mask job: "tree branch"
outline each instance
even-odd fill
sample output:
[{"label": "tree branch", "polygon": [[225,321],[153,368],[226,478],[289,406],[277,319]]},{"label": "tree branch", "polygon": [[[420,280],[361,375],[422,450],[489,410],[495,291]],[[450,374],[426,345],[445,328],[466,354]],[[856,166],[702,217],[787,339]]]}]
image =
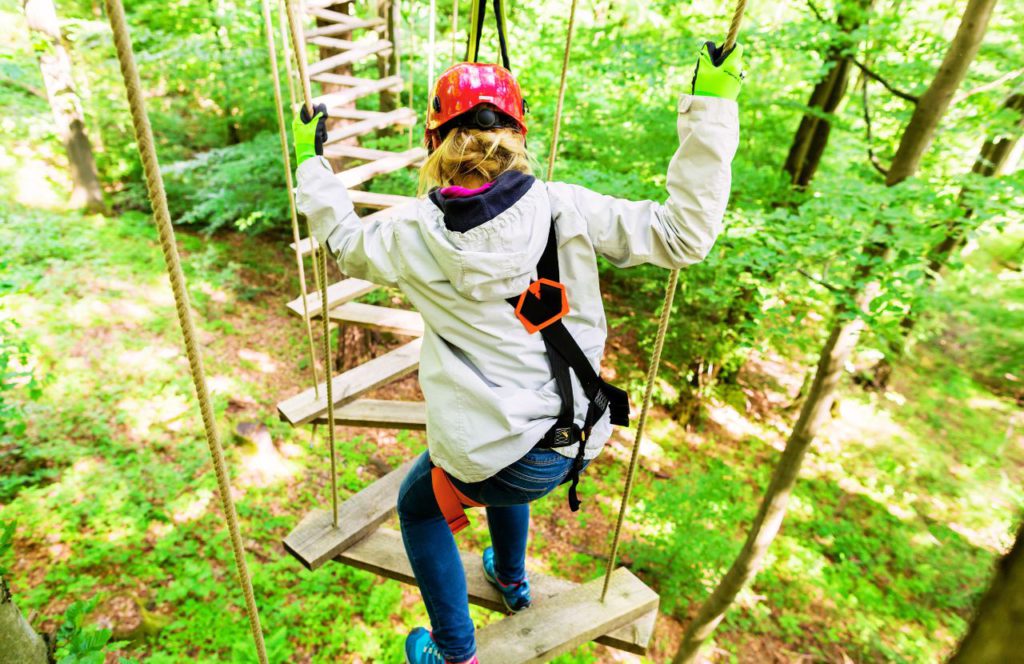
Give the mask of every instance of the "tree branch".
[{"label": "tree branch", "polygon": [[841,292],[841,289],[807,272],[801,268],[796,270],[798,273],[813,282],[832,292]]},{"label": "tree branch", "polygon": [[1024,69],[1018,69],[1007,73],[990,82],[981,85],[968,91],[965,91],[954,97],[951,104],[957,104],[972,96],[998,87],[1007,81],[1011,81],[1019,77],[1024,74]]},{"label": "tree branch", "polygon": [[862,79],[862,106],[866,129],[866,136],[867,150],[870,163],[884,176],[888,176],[888,169],[881,165],[880,161],[872,148],[873,141],[868,92],[868,80]]},{"label": "tree branch", "polygon": [[878,82],[890,92],[898,97],[915,104],[919,103],[919,97],[899,90],[878,74],[872,70],[863,63],[852,57],[851,61],[868,77]]},{"label": "tree branch", "polygon": [[46,93],[43,91],[30,85],[8,77],[0,77],[0,85],[5,85],[19,90],[33,96],[46,100],[47,98]]},{"label": "tree branch", "polygon": [[807,0],[807,3],[812,12],[820,23],[831,23],[831,21],[827,20],[812,0]]}]

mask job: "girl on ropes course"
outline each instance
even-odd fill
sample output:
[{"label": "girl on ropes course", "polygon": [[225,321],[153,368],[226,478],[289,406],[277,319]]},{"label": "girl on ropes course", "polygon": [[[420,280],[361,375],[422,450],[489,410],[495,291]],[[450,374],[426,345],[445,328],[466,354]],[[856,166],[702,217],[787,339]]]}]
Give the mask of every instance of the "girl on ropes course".
[{"label": "girl on ropes course", "polygon": [[304,108],[293,129],[298,166],[297,204],[320,244],[328,249],[348,276],[400,287],[426,322],[418,376],[427,406],[428,451],[421,455],[401,487],[397,505],[404,544],[431,621],[432,632],[417,627],[406,639],[406,658],[412,664],[476,663],[476,647],[461,560],[453,534],[468,524],[464,506],[485,506],[493,546],[483,553],[483,569],[512,613],[528,608],[532,600],[525,565],[531,502],[570,482],[569,501],[574,512],[579,506],[576,488],[581,473],[603,448],[612,426],[628,424],[629,405],[625,392],[604,382],[598,374],[608,333],[596,265],[598,254],[620,268],[647,263],[673,269],[704,260],[719,234],[731,186],[731,163],[738,144],[737,97],[741,86],[742,48],[724,50],[707,41],[700,52],[692,81],[676,105],[679,146],[667,169],[667,202],[628,201],[565,183],[539,181],[532,173],[526,147],[525,105],[517,82],[508,69],[494,64],[460,63],[446,70],[435,84],[428,111],[425,140],[430,153],[419,175],[426,196],[395,210],[389,218],[364,225],[354,211],[350,197],[323,155],[326,109],[319,105],[311,119]]}]

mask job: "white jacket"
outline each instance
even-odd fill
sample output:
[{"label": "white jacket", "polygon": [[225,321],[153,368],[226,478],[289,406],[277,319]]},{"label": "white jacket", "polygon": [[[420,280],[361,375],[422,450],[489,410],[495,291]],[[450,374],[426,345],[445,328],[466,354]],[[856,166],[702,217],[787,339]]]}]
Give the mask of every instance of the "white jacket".
[{"label": "white jacket", "polygon": [[[669,165],[667,177],[668,200],[663,204],[651,201],[630,201],[595,193],[581,186],[536,181],[517,203],[487,222],[462,234],[446,229],[441,210],[426,197],[397,209],[388,219],[364,225],[356,215],[346,189],[323,158],[306,160],[297,170],[297,205],[321,239],[325,238],[343,272],[351,276],[400,287],[426,322],[418,377],[427,403],[427,434],[432,461],[465,483],[482,481],[519,459],[539,442],[560,413],[561,405],[540,334],[528,334],[505,299],[521,293],[533,278],[553,218],[556,223],[561,280],[566,285],[571,311],[563,322],[598,370],[608,333],[598,278],[597,255],[601,255],[620,268],[646,263],[673,269],[704,260],[719,234],[731,184],[731,163],[738,144],[737,104],[731,100],[683,95],[677,104],[679,147]],[[607,413],[593,428],[584,457],[596,458],[611,433]],[[582,425],[588,402],[574,374],[576,423]],[[557,449],[565,456],[575,457],[578,446]]]}]

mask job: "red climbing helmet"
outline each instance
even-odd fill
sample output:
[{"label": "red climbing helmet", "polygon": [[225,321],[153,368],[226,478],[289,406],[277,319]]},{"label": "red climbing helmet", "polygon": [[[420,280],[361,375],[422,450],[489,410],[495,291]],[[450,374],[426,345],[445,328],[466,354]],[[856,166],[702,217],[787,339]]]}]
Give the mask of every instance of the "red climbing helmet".
[{"label": "red climbing helmet", "polygon": [[432,150],[440,145],[441,139],[438,131],[443,125],[483,104],[490,104],[514,120],[520,132],[525,136],[527,132],[525,121],[525,105],[518,82],[510,71],[496,64],[462,62],[449,68],[437,80],[429,105],[426,125],[425,140],[427,147]]}]

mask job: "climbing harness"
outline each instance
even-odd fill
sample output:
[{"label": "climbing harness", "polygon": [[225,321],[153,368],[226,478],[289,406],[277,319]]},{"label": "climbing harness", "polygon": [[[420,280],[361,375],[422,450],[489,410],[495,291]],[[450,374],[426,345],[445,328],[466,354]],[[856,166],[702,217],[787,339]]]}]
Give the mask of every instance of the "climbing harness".
[{"label": "climbing harness", "polygon": [[[555,449],[579,445],[569,475],[570,484],[568,500],[571,511],[578,511],[581,504],[577,491],[585,459],[586,443],[593,427],[608,410],[612,425],[628,426],[630,407],[627,392],[604,381],[563,322],[570,309],[566,288],[560,281],[556,225],[552,219],[545,248],[537,264],[537,277],[521,295],[506,300],[514,309],[515,315],[530,334],[538,333],[542,336],[562,406],[556,421],[538,444],[540,448]],[[460,494],[442,469],[436,467],[432,470],[435,497],[453,533],[469,525],[463,507],[481,506]],[[575,423],[575,408],[570,370],[575,373],[589,402],[582,427]]]},{"label": "climbing harness", "polygon": [[130,36],[121,0],[104,0],[126,91],[136,140],[146,180],[147,189],[174,298],[177,315],[200,408],[206,438],[218,485],[218,493],[228,527],[239,586],[242,590],[258,661],[263,664],[268,662],[261,624],[233,499],[222,445],[217,428],[192,314],[187,287],[181,265],[151,127],[147,112]]},{"label": "climbing harness", "polygon": [[[538,280],[531,283],[521,295],[507,300],[530,335],[539,332],[543,339],[562,404],[562,410],[555,423],[538,446],[551,449],[578,445],[578,451],[570,473],[569,503],[571,511],[578,511],[580,506],[577,490],[588,440],[592,429],[605,412],[609,410],[611,425],[628,426],[630,410],[628,393],[604,381],[598,374],[592,364],[564,324],[563,319],[569,311],[568,297],[564,285],[560,283],[556,226],[552,219],[546,246],[537,266]],[[582,427],[575,423],[575,410],[570,370],[575,373],[589,402],[587,412]]]}]

